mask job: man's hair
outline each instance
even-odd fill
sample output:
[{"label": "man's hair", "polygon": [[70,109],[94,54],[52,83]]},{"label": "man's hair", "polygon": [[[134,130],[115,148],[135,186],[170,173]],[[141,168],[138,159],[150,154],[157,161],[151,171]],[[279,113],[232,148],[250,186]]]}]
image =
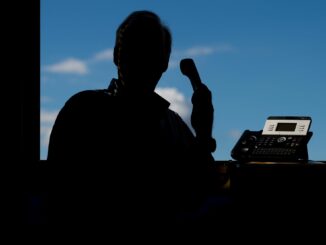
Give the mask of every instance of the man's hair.
[{"label": "man's hair", "polygon": [[[167,66],[171,51],[172,41],[172,36],[170,31],[168,27],[164,24],[162,22],[159,16],[153,12],[146,10],[142,10],[138,11],[134,11],[121,23],[116,32],[116,41],[114,51],[114,61],[118,68],[120,73],[121,64],[123,55],[129,55],[128,59],[133,56],[129,51],[137,52],[138,46],[149,50],[152,48],[154,50],[159,50],[161,54],[161,57],[154,57],[157,59],[156,61],[162,64],[162,72],[167,69]],[[126,47],[133,47],[126,52],[124,52]],[[142,55],[137,55],[137,57],[142,58]],[[162,45],[157,47],[156,45]]]},{"label": "man's hair", "polygon": [[156,22],[158,26],[161,26],[165,43],[164,50],[167,54],[170,54],[171,50],[172,42],[172,37],[170,29],[163,23],[158,15],[153,12],[146,10],[142,10],[138,11],[133,12],[121,23],[116,32],[116,46],[119,46],[122,41],[123,43],[123,39],[124,33],[129,24],[136,21],[137,20],[146,20],[151,19],[155,22]]}]

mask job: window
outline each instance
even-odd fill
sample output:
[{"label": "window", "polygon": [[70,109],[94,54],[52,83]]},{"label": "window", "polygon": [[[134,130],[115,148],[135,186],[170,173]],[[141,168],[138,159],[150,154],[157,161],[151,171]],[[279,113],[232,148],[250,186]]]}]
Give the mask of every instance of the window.
[{"label": "window", "polygon": [[312,120],[311,131],[315,132],[308,146],[311,160],[325,160],[324,150],[326,143],[326,121],[324,92],[326,88],[326,46],[325,17],[326,5],[323,1],[260,1],[256,0],[244,1],[213,1],[209,0],[193,1],[184,0],[176,1],[95,1],[88,0],[81,3],[77,0],[67,1],[63,0],[49,1],[42,0],[41,5],[41,65],[40,84],[41,104],[40,159],[46,159],[48,140],[56,115],[67,99],[75,93],[87,89],[106,88],[111,78],[116,77],[116,70],[112,60],[115,32],[121,21],[132,11],[139,9],[149,9],[155,11],[170,28],[173,36],[172,54],[168,70],[163,76],[157,87],[157,92],[170,101],[173,108],[189,123],[192,89],[188,79],[181,74],[178,65],[182,58],[190,57],[194,59],[203,82],[212,90],[215,112],[214,129],[213,134],[217,141],[217,149],[213,155],[216,160],[231,160],[230,152],[240,135],[245,129],[256,130],[262,129],[268,116],[310,116]]}]

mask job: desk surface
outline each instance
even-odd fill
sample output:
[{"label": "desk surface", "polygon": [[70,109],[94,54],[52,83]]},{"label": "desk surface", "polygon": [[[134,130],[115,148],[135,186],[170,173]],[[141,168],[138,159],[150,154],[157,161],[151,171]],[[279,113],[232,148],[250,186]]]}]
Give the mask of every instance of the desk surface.
[{"label": "desk surface", "polygon": [[299,195],[303,197],[307,195],[325,196],[321,193],[326,193],[326,162],[320,161],[296,162],[249,162],[245,163],[236,161],[222,161],[216,162],[217,180],[216,178],[217,188],[217,192],[223,193],[227,193],[231,195],[242,196],[250,195],[259,197],[273,195]]},{"label": "desk surface", "polygon": [[326,165],[326,161],[323,160],[319,161],[310,160],[306,161],[294,162],[287,161],[281,162],[272,161],[268,162],[254,161],[250,162],[232,161],[234,160],[224,161],[218,161],[218,160],[214,162],[219,165],[232,165],[236,164],[253,165],[275,165],[299,165],[303,166],[322,165]]},{"label": "desk surface", "polygon": [[243,163],[236,161],[220,162],[216,162],[218,171],[222,177],[217,178],[220,184],[220,192],[228,197],[230,201],[231,212],[249,219],[254,215],[260,216],[270,214],[268,218],[277,217],[281,219],[289,215],[301,217],[303,215],[306,217],[326,217],[326,202],[325,198],[326,188],[326,161],[309,161],[304,163],[288,162],[257,162]]}]

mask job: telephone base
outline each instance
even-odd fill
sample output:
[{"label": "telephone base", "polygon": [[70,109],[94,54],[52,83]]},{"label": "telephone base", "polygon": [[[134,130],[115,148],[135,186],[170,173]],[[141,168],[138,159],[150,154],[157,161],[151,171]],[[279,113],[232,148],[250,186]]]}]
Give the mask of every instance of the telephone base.
[{"label": "telephone base", "polygon": [[262,130],[256,131],[245,130],[244,132],[232,150],[231,155],[233,159],[244,162],[305,162],[309,160],[308,150],[307,146],[308,142],[312,136],[313,132],[308,132],[306,136],[283,135],[263,135]]}]

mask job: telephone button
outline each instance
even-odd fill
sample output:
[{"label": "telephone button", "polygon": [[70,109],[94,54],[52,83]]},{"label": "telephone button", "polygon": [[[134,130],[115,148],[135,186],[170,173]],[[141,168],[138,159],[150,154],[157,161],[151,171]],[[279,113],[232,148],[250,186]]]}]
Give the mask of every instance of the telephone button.
[{"label": "telephone button", "polygon": [[240,149],[242,150],[241,151],[245,153],[249,151],[249,148],[248,147],[244,147]]},{"label": "telephone button", "polygon": [[286,137],[282,136],[284,137],[279,137],[277,140],[278,143],[281,143],[286,141]]},{"label": "telephone button", "polygon": [[253,135],[252,135],[248,138],[248,142],[251,143],[256,141],[257,139],[257,137]]}]

